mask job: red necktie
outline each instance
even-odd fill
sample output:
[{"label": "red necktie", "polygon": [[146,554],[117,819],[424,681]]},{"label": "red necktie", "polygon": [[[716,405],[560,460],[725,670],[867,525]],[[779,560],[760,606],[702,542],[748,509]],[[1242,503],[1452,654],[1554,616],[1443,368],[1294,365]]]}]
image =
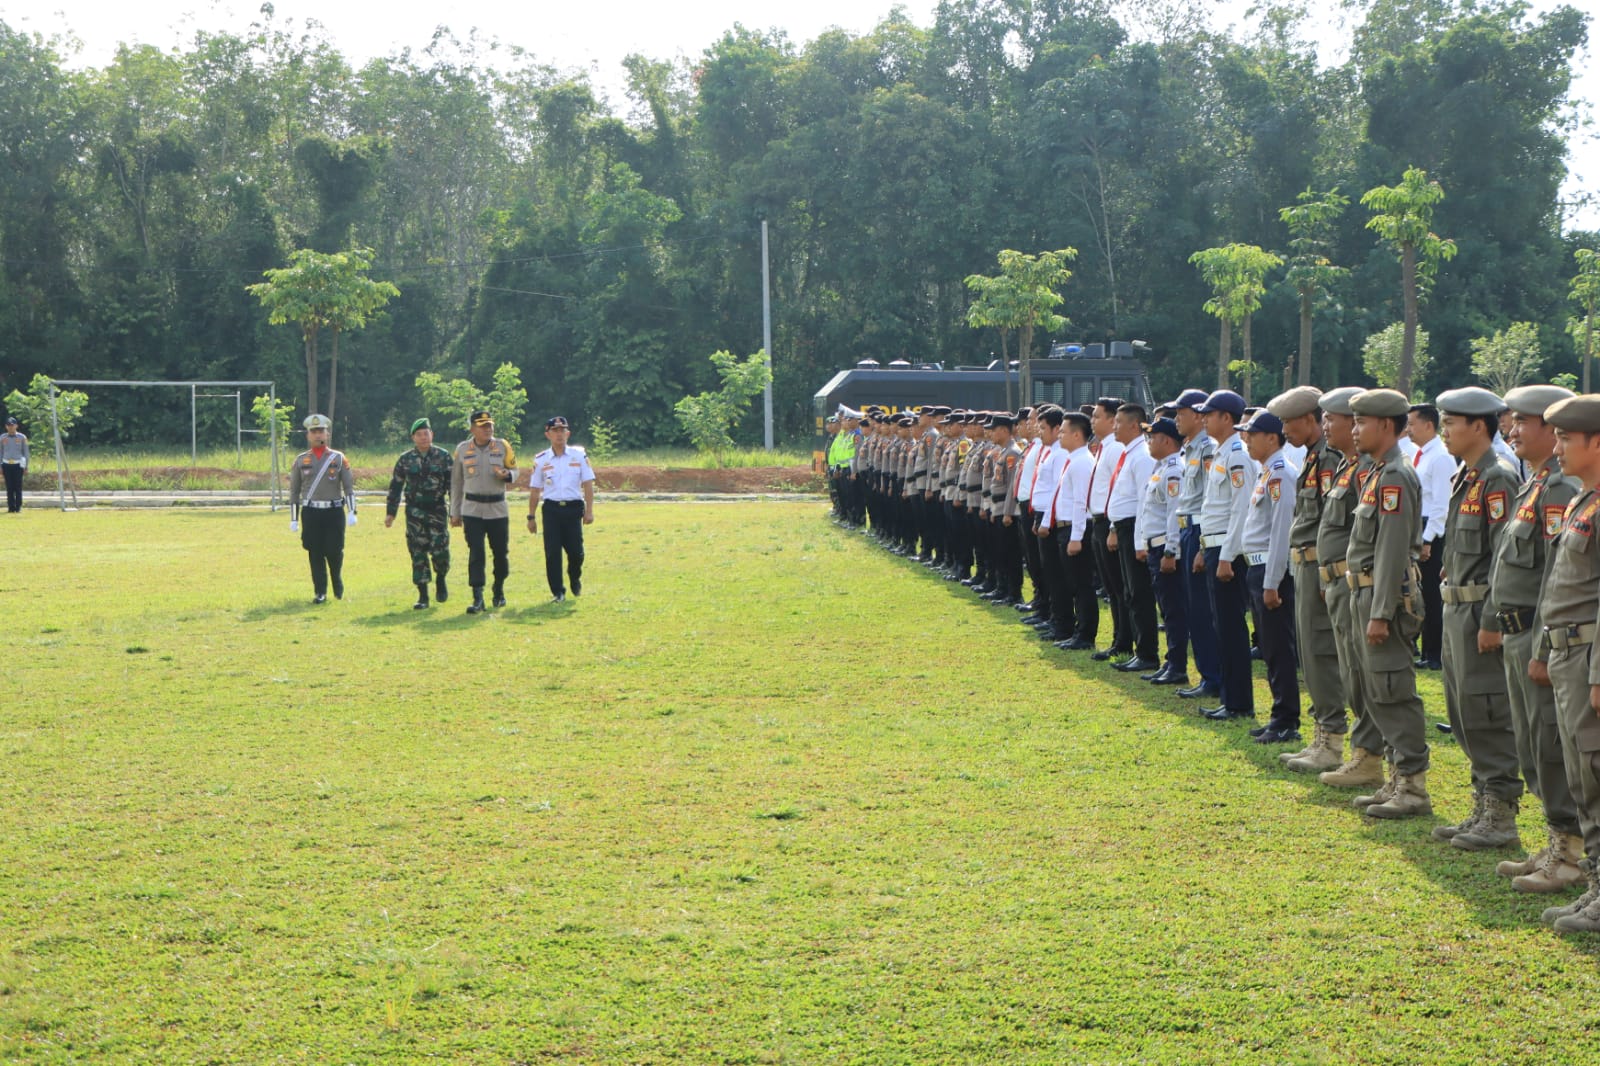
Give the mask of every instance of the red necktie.
[{"label": "red necktie", "polygon": [[1030,502],[1035,494],[1034,493],[1040,468],[1050,453],[1052,446],[1046,445],[1042,450],[1040,455],[1036,463],[1032,481],[1030,483]]},{"label": "red necktie", "polygon": [[1419,467],[1422,454],[1422,449],[1419,447],[1413,458],[1413,465],[1414,469]]}]

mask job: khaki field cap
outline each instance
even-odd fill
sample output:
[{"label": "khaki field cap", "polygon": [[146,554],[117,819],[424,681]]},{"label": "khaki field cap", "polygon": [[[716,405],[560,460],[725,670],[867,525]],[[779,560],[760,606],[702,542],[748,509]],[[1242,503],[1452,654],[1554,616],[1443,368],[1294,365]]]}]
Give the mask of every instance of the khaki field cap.
[{"label": "khaki field cap", "polygon": [[1364,391],[1352,399],[1350,403],[1352,413],[1359,416],[1402,417],[1409,413],[1411,404],[1405,395],[1394,389],[1374,389]]},{"label": "khaki field cap", "polygon": [[1506,406],[1513,412],[1527,416],[1543,417],[1548,408],[1560,401],[1575,396],[1574,392],[1563,387],[1552,385],[1527,385],[1512,389],[1504,397]]},{"label": "khaki field cap", "polygon": [[1442,413],[1461,416],[1496,416],[1507,407],[1498,395],[1487,389],[1475,386],[1471,386],[1444,391],[1436,397],[1436,405]]},{"label": "khaki field cap", "polygon": [[1304,416],[1317,411],[1322,392],[1314,386],[1301,386],[1283,393],[1271,400],[1266,407],[1268,411],[1285,421]]},{"label": "khaki field cap", "polygon": [[1547,409],[1543,415],[1545,422],[1556,428],[1570,432],[1581,432],[1589,434],[1600,433],[1600,394],[1582,394],[1562,400]]},{"label": "khaki field cap", "polygon": [[1331,390],[1320,397],[1319,405],[1324,412],[1338,415],[1351,416],[1354,412],[1351,407],[1351,401],[1365,390],[1355,386],[1346,386]]},{"label": "khaki field cap", "polygon": [[307,417],[303,423],[304,428],[308,431],[315,429],[331,430],[331,419],[324,415],[318,414],[312,414]]}]

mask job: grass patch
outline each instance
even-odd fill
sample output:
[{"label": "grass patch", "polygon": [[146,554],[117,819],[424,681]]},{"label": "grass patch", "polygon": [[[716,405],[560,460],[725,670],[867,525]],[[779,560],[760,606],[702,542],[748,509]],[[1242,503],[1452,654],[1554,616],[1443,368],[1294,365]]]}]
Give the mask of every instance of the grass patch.
[{"label": "grass patch", "polygon": [[[313,608],[299,542],[266,510],[27,512],[0,543],[0,593],[12,607],[7,709],[0,740],[0,1060],[218,1062],[1308,1062],[1576,1062],[1600,983],[1594,943],[1559,937],[1536,922],[1545,900],[1517,896],[1491,871],[1496,860],[1431,842],[1431,822],[1365,824],[1340,793],[1286,772],[1238,726],[1202,724],[1189,703],[1032,640],[1013,618],[828,524],[825,503],[614,505],[591,528],[583,599],[548,605],[537,538],[515,539],[506,610],[469,619],[463,598],[417,613],[401,533],[366,521],[350,531],[345,600]],[[1437,745],[1430,783],[1441,818],[1458,819],[1471,804],[1464,759],[1449,741]],[[1433,718],[1443,715],[1437,675],[1422,678]],[[1530,845],[1543,835],[1531,800],[1521,819]]]}]

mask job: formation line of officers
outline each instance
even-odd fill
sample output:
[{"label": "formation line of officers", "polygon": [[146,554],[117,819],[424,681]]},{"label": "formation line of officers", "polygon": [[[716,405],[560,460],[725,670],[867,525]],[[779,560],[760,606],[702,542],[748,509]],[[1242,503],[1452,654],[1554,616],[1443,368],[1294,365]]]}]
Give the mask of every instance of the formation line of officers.
[{"label": "formation line of officers", "polygon": [[[430,586],[439,603],[449,599],[450,529],[461,528],[468,547],[468,582],[473,596],[467,614],[488,612],[484,591],[492,572],[492,608],[506,607],[505,583],[509,575],[510,505],[507,490],[518,482],[518,462],[512,442],[496,435],[492,415],[480,409],[469,416],[470,436],[449,453],[435,445],[430,419],[420,417],[411,426],[412,446],[395,463],[386,500],[385,528],[391,527],[403,501],[406,509],[405,531],[419,610],[430,607]],[[581,594],[584,559],[583,527],[594,521],[594,473],[583,448],[570,443],[570,425],[564,416],[553,416],[544,425],[549,447],[535,456],[529,476],[528,531],[536,534],[542,517],[547,581],[554,601]],[[344,454],[330,447],[331,420],[315,413],[303,422],[310,447],[294,458],[290,470],[291,532],[298,532],[309,559],[315,604],[325,603],[330,586],[336,600],[344,596],[342,573],[346,528],[358,523],[353,473]]]},{"label": "formation line of officers", "polygon": [[[1533,384],[1500,396],[1478,387],[1455,388],[1422,405],[1391,389],[1292,389],[1253,410],[1234,392],[1189,390],[1152,411],[1110,396],[1076,411],[1052,405],[998,413],[925,406],[914,412],[842,409],[829,423],[828,471],[836,518],[1000,605],[1013,605],[1044,640],[1200,702],[1200,713],[1212,721],[1256,719],[1251,658],[1263,659],[1271,701],[1269,717],[1250,732],[1259,743],[1299,746],[1278,754],[1286,768],[1359,793],[1350,803],[1372,819],[1431,816],[1427,727],[1415,671],[1441,665],[1449,727],[1468,759],[1474,804],[1459,820],[1431,830],[1440,843],[1476,853],[1519,846],[1516,818],[1525,789],[1539,799],[1547,843],[1532,855],[1495,866],[1517,892],[1583,894],[1542,916],[1562,932],[1600,932],[1600,659],[1591,654],[1600,623],[1600,396]],[[1100,598],[1110,603],[1111,641],[1100,647]],[[1312,727],[1309,742],[1300,734],[1302,678]]]}]

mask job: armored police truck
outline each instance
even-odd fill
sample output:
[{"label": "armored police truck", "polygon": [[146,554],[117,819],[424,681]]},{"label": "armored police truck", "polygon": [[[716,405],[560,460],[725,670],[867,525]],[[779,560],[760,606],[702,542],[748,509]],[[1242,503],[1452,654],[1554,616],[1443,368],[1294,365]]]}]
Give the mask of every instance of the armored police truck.
[{"label": "armored police truck", "polygon": [[856,410],[875,404],[892,411],[932,404],[980,410],[1003,410],[1049,402],[1073,409],[1104,396],[1116,396],[1153,408],[1154,400],[1142,365],[1135,355],[1148,347],[1141,341],[1114,341],[1109,344],[1061,342],[1052,345],[1049,358],[1029,360],[1030,394],[1022,398],[1018,364],[1014,360],[1008,368],[997,360],[986,366],[959,366],[946,370],[942,364],[898,360],[884,366],[869,358],[837,374],[814,395],[815,461],[820,468],[827,445],[823,421],[843,406]]}]

